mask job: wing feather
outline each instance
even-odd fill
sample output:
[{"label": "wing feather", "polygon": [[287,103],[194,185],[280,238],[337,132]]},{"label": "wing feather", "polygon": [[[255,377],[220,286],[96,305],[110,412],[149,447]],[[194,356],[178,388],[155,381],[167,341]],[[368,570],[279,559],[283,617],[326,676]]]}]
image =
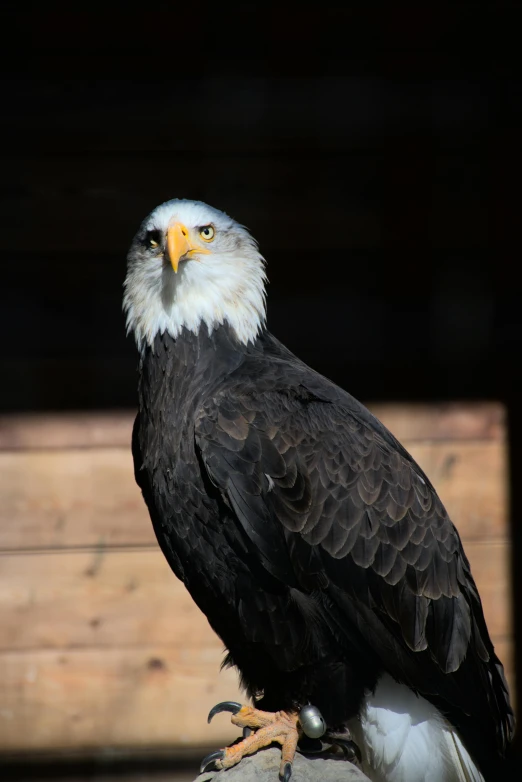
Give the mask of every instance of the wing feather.
[{"label": "wing feather", "polygon": [[[209,476],[232,508],[254,554],[271,575],[305,595],[323,595],[323,601],[332,608],[324,620],[335,626],[336,635],[349,634],[354,627],[381,658],[384,669],[421,692],[426,691],[433,676],[458,672],[465,660],[483,680],[500,739],[504,744],[512,723],[501,671],[491,668],[494,652],[486,628],[478,595],[456,530],[429,481],[409,455],[370,415],[353,411],[333,390],[326,401],[300,386],[297,390],[266,390],[256,394],[225,391],[205,403],[199,411],[195,430],[196,443]],[[469,675],[463,672],[459,680],[447,676],[436,685],[437,695],[464,708],[462,682]]]}]

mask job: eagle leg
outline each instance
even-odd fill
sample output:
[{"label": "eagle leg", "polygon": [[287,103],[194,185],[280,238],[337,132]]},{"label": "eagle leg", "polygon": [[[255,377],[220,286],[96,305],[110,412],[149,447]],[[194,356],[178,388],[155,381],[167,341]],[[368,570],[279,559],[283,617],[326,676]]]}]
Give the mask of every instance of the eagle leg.
[{"label": "eagle leg", "polygon": [[302,733],[298,720],[298,713],[281,711],[275,713],[258,710],[248,706],[242,706],[236,711],[231,702],[225,702],[214,707],[209,714],[209,722],[218,711],[232,711],[231,722],[241,728],[253,729],[257,732],[226,748],[210,754],[201,763],[201,773],[212,766],[219,770],[229,768],[237,764],[246,755],[250,755],[276,742],[282,745],[280,771],[280,778],[285,782],[291,779],[292,765],[296,750],[298,741]]}]

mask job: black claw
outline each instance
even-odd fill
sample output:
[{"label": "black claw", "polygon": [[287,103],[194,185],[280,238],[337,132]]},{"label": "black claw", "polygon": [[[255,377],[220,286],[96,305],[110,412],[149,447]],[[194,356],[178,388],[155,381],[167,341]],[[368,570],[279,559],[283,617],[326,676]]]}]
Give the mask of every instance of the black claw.
[{"label": "black claw", "polygon": [[361,761],[361,753],[359,748],[357,744],[349,739],[336,738],[332,740],[332,746],[338,746],[343,752],[345,759],[352,759],[356,757],[360,763]]},{"label": "black claw", "polygon": [[282,777],[281,776],[282,782],[287,782],[291,779],[292,773],[292,765],[289,761],[285,765]]},{"label": "black claw", "polygon": [[208,715],[207,722],[210,723],[214,716],[219,713],[225,711],[230,712],[235,715],[242,707],[241,703],[230,701],[225,701],[217,704],[212,708]]},{"label": "black claw", "polygon": [[205,757],[202,761],[200,765],[200,773],[203,773],[207,771],[217,769],[215,765],[215,761],[223,758],[225,754],[223,750],[218,750],[211,753]]},{"label": "black claw", "polygon": [[247,738],[252,734],[252,730],[250,727],[246,726],[243,729],[243,739]]}]

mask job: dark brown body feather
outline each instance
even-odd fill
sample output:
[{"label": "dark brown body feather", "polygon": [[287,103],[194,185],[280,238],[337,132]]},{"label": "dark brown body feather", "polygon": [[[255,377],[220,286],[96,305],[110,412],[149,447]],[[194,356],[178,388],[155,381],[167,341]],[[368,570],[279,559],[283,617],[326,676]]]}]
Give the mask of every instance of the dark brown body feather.
[{"label": "dark brown body feather", "polygon": [[460,731],[466,744],[487,775],[490,763],[497,768],[512,734],[513,722],[503,671],[489,639],[477,590],[458,535],[428,479],[392,435],[355,399],[299,361],[267,332],[246,349],[223,327],[212,333],[184,334],[176,341],[160,335],[141,360],[139,414],[132,439],[137,479],[143,491],[162,551],[228,649],[227,661],[237,666],[251,695],[263,694],[262,708],[277,709],[311,702],[320,708],[331,728],[338,728],[358,713],[365,689],[373,689],[384,670],[434,703]]}]

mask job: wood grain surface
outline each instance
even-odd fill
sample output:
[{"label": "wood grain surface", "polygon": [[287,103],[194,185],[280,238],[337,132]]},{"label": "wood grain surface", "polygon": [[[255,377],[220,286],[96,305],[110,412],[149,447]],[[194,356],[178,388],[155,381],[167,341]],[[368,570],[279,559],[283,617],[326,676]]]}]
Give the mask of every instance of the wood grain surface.
[{"label": "wood grain surface", "polygon": [[[218,672],[223,656],[222,645],[182,585],[171,572],[158,547],[141,495],[134,481],[130,442],[134,411],[0,416],[0,723],[0,754],[70,752],[86,756],[102,751],[181,753],[230,741],[237,733],[225,717],[206,727],[207,712],[219,699],[240,698],[235,671]],[[514,692],[513,646],[505,420],[502,406],[494,403],[436,405],[371,405],[371,409],[403,443],[431,479],[459,530],[479,588],[489,629]]]}]

